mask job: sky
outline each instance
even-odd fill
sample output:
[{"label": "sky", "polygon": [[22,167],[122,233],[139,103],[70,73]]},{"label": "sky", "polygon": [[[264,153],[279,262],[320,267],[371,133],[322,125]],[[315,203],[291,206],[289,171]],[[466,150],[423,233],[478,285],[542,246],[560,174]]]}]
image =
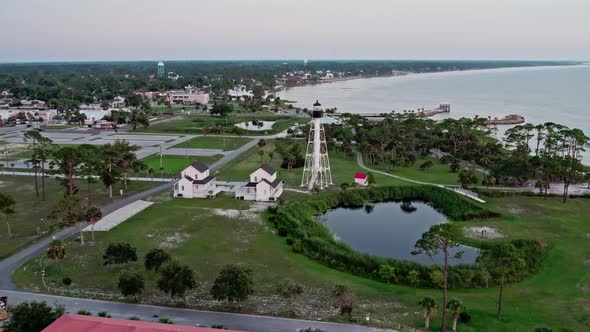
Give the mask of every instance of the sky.
[{"label": "sky", "polygon": [[457,59],[528,60],[590,60],[590,0],[288,0],[32,0],[0,0],[0,62],[62,61],[172,60],[281,59]]}]

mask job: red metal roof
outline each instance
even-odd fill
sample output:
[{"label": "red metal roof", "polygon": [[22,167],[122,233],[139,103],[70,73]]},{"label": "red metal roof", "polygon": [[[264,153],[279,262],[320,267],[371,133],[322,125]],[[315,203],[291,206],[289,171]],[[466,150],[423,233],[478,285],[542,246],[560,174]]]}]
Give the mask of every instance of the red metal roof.
[{"label": "red metal roof", "polygon": [[[139,321],[99,317],[71,314],[64,314],[49,326],[45,328],[42,332],[98,332],[216,332],[221,331],[218,329],[178,325]],[[230,330],[222,330],[228,332],[239,332]]]},{"label": "red metal roof", "polygon": [[366,179],[367,177],[367,175],[363,173],[356,173],[354,177],[356,179]]}]

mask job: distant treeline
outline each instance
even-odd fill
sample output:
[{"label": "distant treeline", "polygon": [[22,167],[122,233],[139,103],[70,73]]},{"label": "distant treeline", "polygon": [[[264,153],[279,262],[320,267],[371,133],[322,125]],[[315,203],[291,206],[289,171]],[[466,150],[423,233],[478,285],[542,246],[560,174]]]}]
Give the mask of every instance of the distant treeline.
[{"label": "distant treeline", "polygon": [[309,61],[306,66],[301,59],[287,61],[170,61],[165,63],[165,73],[173,72],[181,77],[176,80],[166,77],[156,79],[157,61],[125,62],[83,62],[61,63],[22,63],[0,64],[0,90],[8,89],[14,93],[16,99],[63,100],[73,100],[81,103],[107,100],[119,95],[125,96],[134,91],[160,91],[181,88],[189,84],[198,87],[206,85],[214,92],[223,92],[239,83],[250,87],[260,82],[266,89],[275,86],[277,78],[290,71],[326,71],[343,72],[350,76],[365,75],[388,75],[393,71],[416,72],[430,72],[511,67],[558,65],[572,65],[576,62],[536,61],[397,61],[360,61],[356,60],[338,61]]}]

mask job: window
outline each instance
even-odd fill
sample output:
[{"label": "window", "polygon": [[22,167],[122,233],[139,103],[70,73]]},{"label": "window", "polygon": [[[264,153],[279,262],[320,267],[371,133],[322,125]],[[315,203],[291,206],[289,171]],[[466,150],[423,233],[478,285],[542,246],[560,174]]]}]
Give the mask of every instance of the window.
[{"label": "window", "polygon": [[254,180],[254,182],[257,182],[257,177],[255,175]]},{"label": "window", "polygon": [[184,186],[182,186],[182,191],[184,191]]}]

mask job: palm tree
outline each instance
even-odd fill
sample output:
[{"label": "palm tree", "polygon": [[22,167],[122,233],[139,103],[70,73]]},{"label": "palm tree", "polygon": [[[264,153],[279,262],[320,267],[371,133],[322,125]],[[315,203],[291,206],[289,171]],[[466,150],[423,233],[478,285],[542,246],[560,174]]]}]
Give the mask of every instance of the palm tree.
[{"label": "palm tree", "polygon": [[153,182],[153,178],[154,170],[153,168],[149,168],[148,171],[149,174],[151,178],[152,183]]},{"label": "palm tree", "polygon": [[265,151],[263,149],[259,149],[258,152],[259,156],[260,154],[261,160],[263,160],[263,155],[264,157]]},{"label": "palm tree", "polygon": [[94,232],[94,224],[102,218],[102,214],[101,210],[97,207],[91,207],[86,210],[85,215],[85,219],[89,221],[91,224],[91,238],[93,242],[95,241]]},{"label": "palm tree", "polygon": [[13,176],[15,176],[15,163],[11,163],[10,166],[12,169]]},{"label": "palm tree", "polygon": [[457,328],[457,323],[458,317],[460,313],[465,311],[465,307],[462,301],[461,301],[457,299],[451,299],[447,304],[447,305],[446,309],[452,312],[452,332],[456,332]]},{"label": "palm tree", "polygon": [[60,272],[60,262],[65,256],[65,247],[62,241],[60,240],[53,240],[47,250],[46,256],[50,259],[56,261],[58,272]]},{"label": "palm tree", "polygon": [[424,297],[418,304],[421,306],[424,312],[425,324],[425,330],[429,331],[430,327],[430,323],[431,315],[437,311],[438,309],[438,305],[433,298],[429,297]]},{"label": "palm tree", "polygon": [[543,191],[546,186],[546,185],[545,181],[540,179],[536,181],[534,187],[537,189],[539,189],[539,195],[542,195]]},{"label": "palm tree", "polygon": [[8,221],[8,214],[14,214],[14,210],[13,206],[17,203],[16,202],[11,196],[6,194],[0,193],[0,214],[4,216],[6,218],[6,222],[8,234],[8,239],[12,238],[10,224]]}]

